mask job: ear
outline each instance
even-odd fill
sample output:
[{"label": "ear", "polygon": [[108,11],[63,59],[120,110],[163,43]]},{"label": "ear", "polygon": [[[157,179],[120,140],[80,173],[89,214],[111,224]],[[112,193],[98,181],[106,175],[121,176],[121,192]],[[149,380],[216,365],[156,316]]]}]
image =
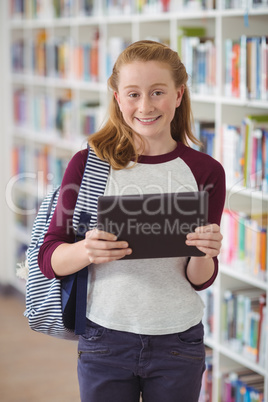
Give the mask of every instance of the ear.
[{"label": "ear", "polygon": [[115,90],[114,92],[114,96],[118,104],[120,110],[121,110],[120,99],[119,95]]},{"label": "ear", "polygon": [[184,85],[183,85],[177,90],[177,94],[176,107],[178,107],[181,103],[184,92]]}]

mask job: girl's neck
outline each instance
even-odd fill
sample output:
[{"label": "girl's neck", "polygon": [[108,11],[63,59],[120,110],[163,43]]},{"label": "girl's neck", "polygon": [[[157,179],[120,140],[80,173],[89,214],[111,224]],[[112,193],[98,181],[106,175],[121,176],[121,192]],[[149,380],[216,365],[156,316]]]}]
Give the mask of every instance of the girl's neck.
[{"label": "girl's neck", "polygon": [[172,138],[170,138],[170,141],[166,141],[163,143],[159,141],[148,141],[148,139],[145,139],[144,142],[139,142],[138,144],[136,143],[137,150],[139,155],[149,156],[153,156],[162,155],[169,153],[176,149],[177,145],[177,142]]}]

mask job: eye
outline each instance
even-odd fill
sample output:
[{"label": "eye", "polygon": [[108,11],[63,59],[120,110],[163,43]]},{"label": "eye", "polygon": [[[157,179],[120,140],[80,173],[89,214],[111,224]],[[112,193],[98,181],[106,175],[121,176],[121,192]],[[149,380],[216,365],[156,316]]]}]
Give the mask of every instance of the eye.
[{"label": "eye", "polygon": [[163,94],[163,92],[161,91],[155,91],[151,94],[154,96],[159,96]]},{"label": "eye", "polygon": [[134,98],[138,97],[138,94],[137,93],[131,93],[128,95],[130,98]]}]

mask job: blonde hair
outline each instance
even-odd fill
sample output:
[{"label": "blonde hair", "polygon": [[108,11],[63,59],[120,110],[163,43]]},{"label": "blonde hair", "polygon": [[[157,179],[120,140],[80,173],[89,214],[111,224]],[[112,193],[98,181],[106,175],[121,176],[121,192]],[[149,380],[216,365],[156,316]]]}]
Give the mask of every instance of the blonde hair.
[{"label": "blonde hair", "polygon": [[[129,45],[119,56],[113,68],[112,74],[108,80],[108,87],[114,92],[118,92],[118,88],[120,73],[120,69],[123,65],[138,61],[146,62],[149,61],[155,61],[165,63],[170,69],[174,82],[176,88],[184,86],[184,92],[180,106],[176,108],[175,114],[171,124],[171,134],[173,139],[189,146],[189,140],[195,144],[199,144],[192,131],[192,127],[193,119],[192,115],[189,91],[187,85],[188,75],[184,66],[179,57],[178,53],[172,50],[166,45],[157,42],[146,40],[142,40]],[[138,155],[134,143],[132,129],[128,126],[124,120],[115,97],[113,95],[109,109],[109,119],[99,131],[89,137],[88,143],[94,150],[98,157],[109,162],[114,169],[123,169],[132,160],[138,161]]]}]

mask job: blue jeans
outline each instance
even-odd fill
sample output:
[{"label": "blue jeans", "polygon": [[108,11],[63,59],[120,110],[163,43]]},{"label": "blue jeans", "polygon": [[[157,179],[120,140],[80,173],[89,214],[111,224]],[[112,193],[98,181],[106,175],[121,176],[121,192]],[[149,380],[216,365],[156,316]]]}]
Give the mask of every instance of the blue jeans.
[{"label": "blue jeans", "polygon": [[80,337],[78,345],[78,374],[81,402],[138,402],[141,394],[144,402],[197,402],[200,392],[202,376],[205,369],[205,350],[203,340],[203,324],[201,323],[183,332],[167,335],[148,336],[107,329],[87,320],[87,326],[85,335]]}]

